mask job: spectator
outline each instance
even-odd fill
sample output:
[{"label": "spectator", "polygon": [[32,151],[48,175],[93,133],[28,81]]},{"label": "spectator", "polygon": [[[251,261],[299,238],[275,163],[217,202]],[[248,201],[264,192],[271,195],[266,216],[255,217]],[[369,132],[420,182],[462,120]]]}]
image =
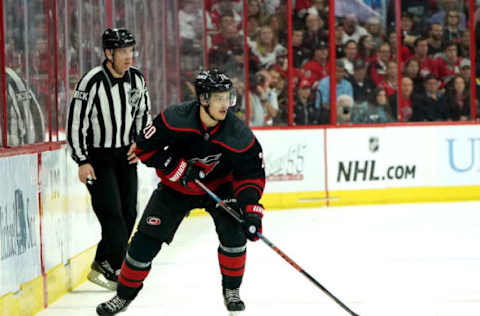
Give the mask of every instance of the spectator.
[{"label": "spectator", "polygon": [[384,81],[383,81],[378,85],[385,89],[387,94],[387,97],[389,97],[397,92],[398,86],[398,71],[397,62],[396,62],[392,60],[388,62],[387,70],[387,74]]},{"label": "spectator", "polygon": [[[443,0],[443,9],[440,10],[431,16],[430,20],[430,24],[435,24],[433,23],[441,24],[443,27],[446,20],[447,11],[451,10],[455,10],[457,9],[458,1],[456,0]],[[464,29],[466,26],[466,18],[465,14],[460,12],[459,17],[460,26]]]},{"label": "spectator", "polygon": [[402,77],[401,84],[401,91],[402,95],[400,108],[397,107],[398,101],[398,92],[389,97],[389,103],[391,108],[390,113],[392,114],[392,118],[401,122],[406,122],[410,121],[412,114],[412,106],[413,86],[413,82],[411,78],[407,77]]},{"label": "spectator", "polygon": [[[320,123],[325,123],[329,122],[330,114],[330,75],[320,80],[317,90],[317,93],[315,99],[315,107],[321,110],[320,117]],[[344,64],[341,60],[337,60],[336,65],[336,95],[339,96],[344,94],[348,95],[353,98],[353,89],[351,84],[345,78],[345,68]]]},{"label": "spectator", "polygon": [[413,100],[412,109],[413,111],[411,119],[413,121],[444,121],[448,119],[448,107],[445,98],[440,94],[439,89],[439,82],[436,76],[432,74],[430,74],[424,78],[425,92],[422,94],[415,96]]},{"label": "spectator", "polygon": [[387,65],[391,58],[391,48],[389,42],[384,42],[379,48],[379,52],[376,59],[370,64],[368,71],[370,78],[377,86],[381,81],[385,80],[387,69]]},{"label": "spectator", "polygon": [[441,24],[435,23],[430,26],[429,35],[427,39],[428,45],[428,50],[430,55],[436,57],[437,54],[442,52],[443,50],[443,27]]},{"label": "spectator", "polygon": [[260,30],[260,34],[255,44],[252,48],[252,54],[256,56],[259,60],[259,64],[263,67],[267,67],[274,64],[276,61],[276,55],[281,51],[285,49],[282,45],[278,44],[278,39],[274,37],[273,32],[270,26],[264,25]]},{"label": "spectator", "polygon": [[316,14],[323,19],[329,18],[328,17],[328,15],[327,0],[311,0],[312,6],[308,9],[307,14]]},{"label": "spectator", "polygon": [[403,75],[412,79],[413,83],[414,90],[414,94],[421,93],[425,92],[424,91],[423,79],[420,75],[420,63],[418,59],[416,58],[410,58],[406,63],[404,70],[404,74]]},{"label": "spectator", "polygon": [[268,17],[266,23],[268,25],[271,27],[274,35],[274,38],[277,38],[279,42],[282,46],[287,46],[287,33],[288,27],[285,22],[287,18],[283,18],[280,14],[273,14]]},{"label": "spectator", "polygon": [[371,37],[372,37],[373,47],[378,47],[383,43],[385,39],[382,33],[382,29],[380,19],[377,17],[372,17],[367,20],[366,27],[366,29]]},{"label": "spectator", "polygon": [[353,65],[355,60],[356,60],[358,52],[357,45],[356,41],[352,40],[350,40],[345,43],[344,47],[345,53],[345,57],[341,59],[344,63],[347,76],[349,76],[353,75]]},{"label": "spectator", "polygon": [[446,84],[456,75],[460,73],[460,65],[461,59],[458,55],[458,45],[454,42],[449,42],[445,45],[445,49],[444,53],[437,58],[437,65],[439,77],[442,81]]},{"label": "spectator", "polygon": [[328,41],[328,36],[325,32],[321,27],[321,20],[319,16],[315,14],[308,14],[305,19],[305,24],[306,30],[304,36],[304,44],[310,47],[314,47],[318,46],[320,42]]},{"label": "spectator", "polygon": [[292,45],[293,63],[293,67],[297,68],[301,68],[306,60],[308,59],[309,51],[309,50],[304,47],[303,43],[304,31],[302,28],[297,27],[292,30]]},{"label": "spectator", "polygon": [[389,112],[390,108],[387,97],[386,90],[381,87],[377,87],[375,91],[367,105],[363,105],[356,107],[352,113],[352,122],[357,123],[384,123],[391,122],[392,118]]},{"label": "spectator", "polygon": [[358,58],[362,59],[367,65],[371,62],[376,58],[376,52],[374,47],[373,44],[372,36],[370,35],[365,35],[360,37],[358,44]]},{"label": "spectator", "polygon": [[354,106],[354,101],[351,96],[347,95],[340,95],[337,99],[337,122],[338,124],[349,123],[351,122],[352,112],[352,110]]},{"label": "spectator", "polygon": [[357,18],[353,15],[348,15],[345,19],[343,24],[344,28],[344,32],[343,36],[342,41],[344,44],[350,40],[354,40],[357,44],[359,39],[362,35],[367,35],[368,33],[363,27],[358,24]]},{"label": "spectator", "polygon": [[457,43],[461,42],[463,36],[464,30],[465,29],[460,26],[459,16],[459,12],[455,10],[448,10],[446,16],[445,27],[444,29],[443,40],[447,42],[453,41]]},{"label": "spectator", "polygon": [[456,121],[465,121],[469,120],[470,116],[470,95],[467,88],[465,80],[461,75],[457,75],[452,79],[453,85],[452,89],[448,89],[446,95],[446,101],[448,105],[449,111],[449,119]]},{"label": "spectator", "polygon": [[295,96],[294,105],[294,125],[313,125],[318,123],[319,111],[315,106],[310,97],[311,91],[311,83],[307,80],[301,80],[299,86],[299,87]]},{"label": "spectator", "polygon": [[237,41],[241,41],[235,24],[233,11],[225,11],[219,18],[219,32],[212,37],[212,46],[215,47],[221,46],[229,39],[235,39],[231,42]]},{"label": "spectator", "polygon": [[330,71],[330,66],[328,62],[329,58],[329,48],[325,42],[321,42],[314,50],[313,59],[309,61],[305,64],[303,68],[304,76],[310,83],[312,86],[316,82],[324,78],[329,75]]},{"label": "spectator", "polygon": [[357,59],[354,64],[354,71],[353,75],[349,79],[353,89],[353,98],[356,104],[359,104],[367,102],[368,96],[372,93],[374,89],[374,85],[372,81],[368,79],[366,75],[367,71],[367,67],[365,62],[361,59]]},{"label": "spectator", "polygon": [[242,43],[236,42],[230,45],[231,50],[228,50],[223,63],[219,65],[218,64],[219,68],[222,68],[233,77],[242,77],[244,73],[244,62],[245,60]]},{"label": "spectator", "polygon": [[250,91],[250,126],[261,126],[272,125],[272,118],[276,116],[278,109],[273,107],[268,98],[267,92],[268,86],[268,82],[266,77],[262,73],[258,73],[255,77],[251,78]]},{"label": "spectator", "polygon": [[401,27],[403,42],[408,46],[413,46],[413,44],[415,40],[418,36],[419,35],[414,32],[414,21],[413,14],[407,11],[403,11],[401,17]]},{"label": "spectator", "polygon": [[335,22],[335,35],[336,55],[336,59],[340,59],[346,56],[345,55],[343,47],[343,43],[344,29],[343,24],[339,22],[338,17]]},{"label": "spectator", "polygon": [[410,58],[414,57],[418,59],[420,63],[420,76],[423,78],[432,73],[436,77],[438,77],[438,73],[436,63],[432,57],[428,56],[428,40],[424,37],[420,37],[415,40],[414,45],[415,54]]},{"label": "spectator", "polygon": [[[392,59],[397,60],[397,33],[395,32],[391,32],[388,36],[388,40],[391,48],[392,54]],[[403,40],[402,42],[401,49],[401,53],[402,61],[408,60],[408,58],[409,58],[413,55],[409,47],[403,44]]]},{"label": "spectator", "polygon": [[469,29],[466,29],[463,33],[462,39],[458,40],[458,50],[459,48],[458,55],[461,57],[465,58],[469,58],[470,54],[471,38],[471,34]]}]

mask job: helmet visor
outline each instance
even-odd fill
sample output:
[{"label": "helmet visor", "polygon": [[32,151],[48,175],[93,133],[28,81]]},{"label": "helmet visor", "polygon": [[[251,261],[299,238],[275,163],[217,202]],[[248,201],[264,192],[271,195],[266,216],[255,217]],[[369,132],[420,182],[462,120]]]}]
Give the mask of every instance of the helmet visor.
[{"label": "helmet visor", "polygon": [[225,91],[219,91],[210,93],[209,97],[209,101],[212,102],[220,103],[224,104],[227,103],[229,107],[232,107],[236,105],[236,98],[237,100],[235,88],[231,87],[231,88]]}]

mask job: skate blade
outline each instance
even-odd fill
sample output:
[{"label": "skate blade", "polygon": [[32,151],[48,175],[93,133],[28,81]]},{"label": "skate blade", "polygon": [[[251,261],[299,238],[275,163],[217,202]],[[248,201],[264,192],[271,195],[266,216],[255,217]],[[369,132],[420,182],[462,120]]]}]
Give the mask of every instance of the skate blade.
[{"label": "skate blade", "polygon": [[241,316],[243,312],[244,311],[229,311],[229,314],[227,315],[232,316]]},{"label": "skate blade", "polygon": [[113,282],[109,280],[104,279],[100,278],[104,276],[102,274],[97,272],[98,271],[91,270],[87,276],[87,279],[91,282],[104,288],[112,291],[116,291],[117,286],[116,282]]}]

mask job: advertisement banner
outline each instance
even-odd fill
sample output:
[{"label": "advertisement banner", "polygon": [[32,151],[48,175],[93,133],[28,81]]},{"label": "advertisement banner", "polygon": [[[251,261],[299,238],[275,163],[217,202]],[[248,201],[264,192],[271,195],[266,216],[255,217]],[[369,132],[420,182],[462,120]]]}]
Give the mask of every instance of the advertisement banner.
[{"label": "advertisement banner", "polygon": [[470,125],[468,126],[445,126],[437,129],[437,136],[436,138],[437,148],[439,179],[439,185],[449,186],[458,185],[480,185],[480,126]]},{"label": "advertisement banner", "polygon": [[42,202],[42,233],[45,271],[48,271],[59,264],[67,262],[70,251],[68,249],[69,244],[68,241],[70,237],[68,226],[68,210],[66,206],[67,198],[67,193],[65,179],[66,162],[65,149],[59,149],[61,150],[49,151],[41,153],[40,185]]},{"label": "advertisement banner", "polygon": [[27,282],[41,275],[40,252],[40,226],[38,196],[38,154],[31,154],[4,158],[0,159],[0,173],[2,177],[0,184],[0,228],[0,297],[9,292],[16,292],[21,284]]},{"label": "advertisement banner", "polygon": [[361,128],[331,129],[327,130],[327,152],[328,174],[328,190],[351,190],[372,189],[394,187],[412,187],[434,185],[436,161],[434,146],[435,127],[425,127],[391,128]]},{"label": "advertisement banner", "polygon": [[265,164],[266,181],[265,193],[291,192],[301,192],[324,191],[325,187],[324,144],[324,129],[309,129],[307,130],[256,130],[255,134],[262,146]]}]

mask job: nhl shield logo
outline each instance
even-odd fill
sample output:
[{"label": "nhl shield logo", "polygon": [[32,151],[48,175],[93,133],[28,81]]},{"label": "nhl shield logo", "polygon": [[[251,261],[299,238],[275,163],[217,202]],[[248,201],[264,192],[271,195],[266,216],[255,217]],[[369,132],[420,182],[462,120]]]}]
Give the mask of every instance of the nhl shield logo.
[{"label": "nhl shield logo", "polygon": [[369,150],[373,153],[377,152],[379,149],[379,138],[377,137],[370,137],[369,140]]},{"label": "nhl shield logo", "polygon": [[137,107],[142,95],[142,91],[139,89],[131,89],[129,92],[129,103],[133,108]]}]

